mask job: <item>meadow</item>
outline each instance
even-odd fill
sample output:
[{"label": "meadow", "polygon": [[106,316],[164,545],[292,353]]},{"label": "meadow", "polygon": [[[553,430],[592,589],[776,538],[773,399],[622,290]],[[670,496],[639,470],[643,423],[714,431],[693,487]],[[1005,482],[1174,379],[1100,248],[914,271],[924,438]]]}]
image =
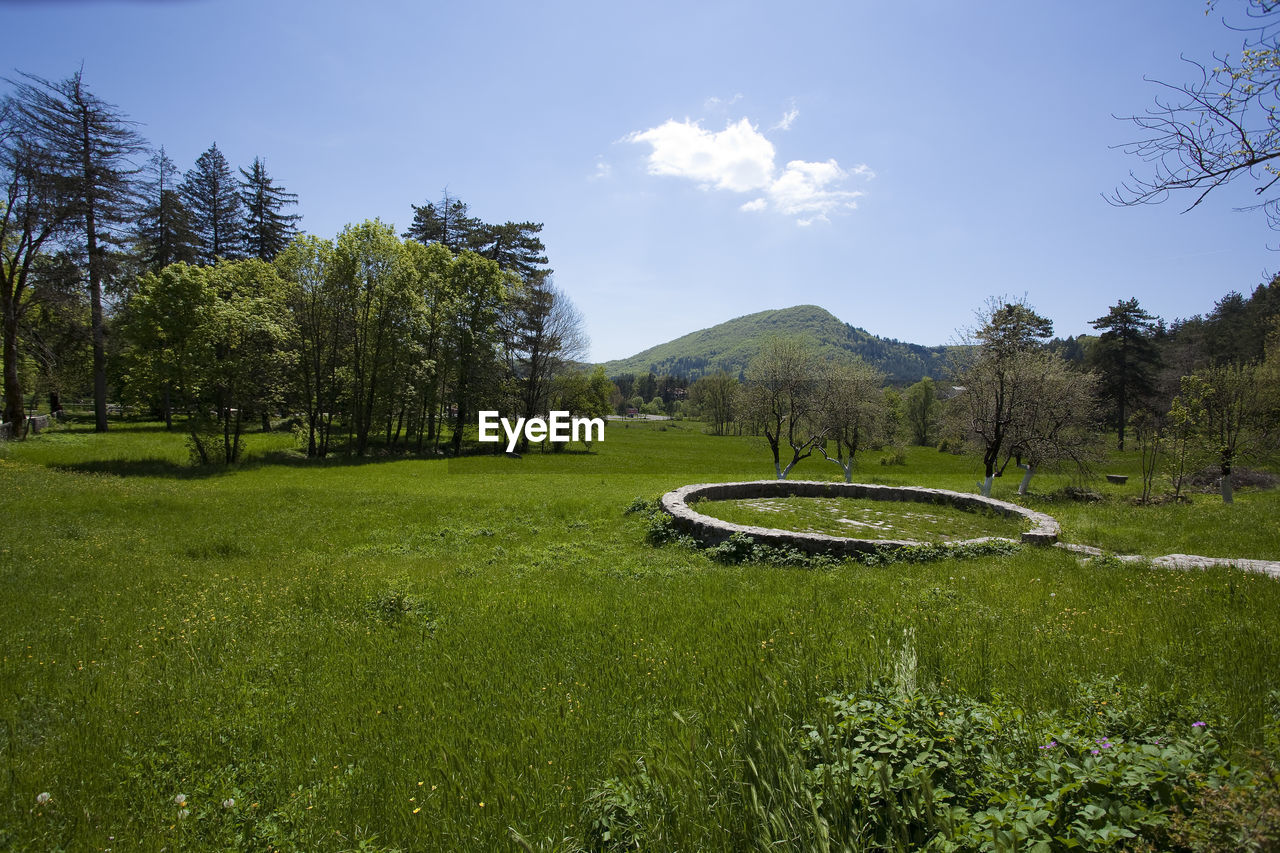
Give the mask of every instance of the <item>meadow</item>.
[{"label": "meadow", "polygon": [[[693,547],[649,544],[645,514],[627,508],[685,483],[767,478],[772,464],[758,440],[704,435],[699,423],[613,423],[590,451],[435,459],[301,459],[286,432],[250,435],[249,462],[233,470],[191,468],[182,436],[150,423],[118,423],[104,436],[76,423],[0,449],[0,773],[0,850],[562,850],[620,848],[640,837],[648,850],[749,849],[800,831],[779,817],[786,774],[757,765],[785,761],[806,723],[833,718],[828,695],[870,693],[887,685],[1035,714],[1106,719],[1101,696],[1143,696],[1183,727],[1202,722],[1226,755],[1247,762],[1251,750],[1273,751],[1280,666],[1280,583],[1231,569],[1181,573],[1028,546],[1006,555],[881,565],[721,564]],[[1128,485],[1090,484],[1104,499],[1090,504],[1061,496],[1068,477],[1039,474],[1025,503],[1059,518],[1066,540],[1149,557],[1174,552],[1280,560],[1280,494],[1242,491],[1232,507],[1207,494],[1188,503],[1137,507],[1137,456],[1117,455],[1104,470],[1131,475]],[[882,465],[868,452],[855,480],[976,491],[974,459],[912,447],[904,465]],[[837,466],[807,459],[792,477],[837,480]],[[842,845],[819,832],[784,849]],[[1013,501],[1017,479],[1003,478],[992,496]]]}]

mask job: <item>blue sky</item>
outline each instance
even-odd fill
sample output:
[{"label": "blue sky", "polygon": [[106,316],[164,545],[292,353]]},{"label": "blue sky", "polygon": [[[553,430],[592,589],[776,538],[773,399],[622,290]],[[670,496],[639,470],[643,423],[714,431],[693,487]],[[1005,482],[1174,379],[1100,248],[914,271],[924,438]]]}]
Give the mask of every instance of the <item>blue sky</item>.
[{"label": "blue sky", "polygon": [[811,303],[876,334],[924,344],[946,344],[990,295],[1023,295],[1065,335],[1082,333],[1117,300],[1136,296],[1146,309],[1169,320],[1207,311],[1229,289],[1248,292],[1279,266],[1263,215],[1233,210],[1251,200],[1245,187],[1233,188],[1183,216],[1188,198],[1143,208],[1113,208],[1101,197],[1144,163],[1114,147],[1134,138],[1134,128],[1111,117],[1144,111],[1158,91],[1147,77],[1182,82],[1192,70],[1178,59],[1238,49],[1241,38],[1221,24],[1240,4],[1226,0],[1209,16],[1201,0],[1091,0],[1069,3],[1025,2],[637,3],[213,2],[0,2],[6,68],[61,80],[83,64],[87,85],[141,124],[140,131],[186,170],[213,141],[237,167],[261,155],[275,180],[299,196],[303,230],[331,238],[347,223],[378,217],[403,231],[415,205],[438,199],[445,186],[484,221],[538,220],[559,285],[585,316],[595,361],[622,357],[682,334],[754,311]]}]

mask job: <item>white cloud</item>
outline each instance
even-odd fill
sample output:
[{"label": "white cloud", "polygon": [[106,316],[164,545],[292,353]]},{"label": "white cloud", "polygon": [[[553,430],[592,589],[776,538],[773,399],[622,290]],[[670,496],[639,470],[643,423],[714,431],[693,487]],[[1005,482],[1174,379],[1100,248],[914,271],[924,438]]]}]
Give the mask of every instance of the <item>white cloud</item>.
[{"label": "white cloud", "polygon": [[799,110],[793,107],[787,111],[779,122],[769,129],[774,130],[781,130],[785,131],[790,129],[795,120],[799,115]]},{"label": "white cloud", "polygon": [[612,170],[611,164],[606,161],[602,155],[597,155],[595,163],[595,170],[589,177],[590,180],[598,180],[611,178]]},{"label": "white cloud", "polygon": [[[696,120],[668,121],[654,128],[630,134],[625,141],[648,143],[652,148],[648,158],[648,172],[654,175],[681,177],[697,182],[703,190],[763,193],[740,206],[742,211],[757,212],[771,208],[785,215],[797,217],[797,224],[805,226],[817,221],[828,221],[829,214],[855,208],[862,191],[846,189],[843,184],[853,177],[871,179],[875,175],[864,163],[845,171],[834,158],[821,162],[791,160],[780,172],[775,165],[775,147],[748,119],[744,118],[718,132],[704,130]],[[783,117],[787,127],[798,113],[794,108]]]},{"label": "white cloud", "polygon": [[725,99],[713,96],[708,98],[704,104],[704,108],[710,110],[722,107],[727,107],[743,99],[743,93],[735,93],[732,97]]},{"label": "white cloud", "polygon": [[632,134],[628,140],[635,142],[648,142],[653,146],[649,159],[649,174],[686,177],[706,187],[744,192],[767,187],[774,170],[774,146],[744,118],[735,124],[729,124],[725,130],[715,133],[704,130],[694,121],[677,122],[671,119],[656,128]]},{"label": "white cloud", "polygon": [[789,161],[783,173],[769,186],[769,195],[776,209],[785,214],[799,216],[802,225],[827,219],[827,215],[841,209],[852,209],[856,207],[856,199],[864,194],[860,191],[842,190],[831,187],[848,177],[849,173],[839,167],[834,158],[823,162]]}]

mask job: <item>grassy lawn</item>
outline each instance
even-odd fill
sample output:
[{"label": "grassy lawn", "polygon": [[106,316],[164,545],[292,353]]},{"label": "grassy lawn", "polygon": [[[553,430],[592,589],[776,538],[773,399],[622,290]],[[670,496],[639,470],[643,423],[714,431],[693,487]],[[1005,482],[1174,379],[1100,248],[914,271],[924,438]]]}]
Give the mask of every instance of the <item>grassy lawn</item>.
[{"label": "grassy lawn", "polygon": [[[518,850],[516,836],[541,849],[572,849],[591,832],[583,809],[604,780],[635,769],[638,758],[689,785],[670,787],[684,816],[654,849],[719,849],[738,845],[731,822],[741,805],[726,779],[752,741],[812,718],[826,693],[867,688],[894,671],[908,636],[920,686],[1015,702],[1031,711],[1069,708],[1080,683],[1102,677],[1147,688],[1208,722],[1236,752],[1263,745],[1280,664],[1280,583],[1230,570],[1184,573],[1080,561],[1055,549],[1027,549],[1002,557],[818,570],[716,563],[692,549],[646,545],[644,518],[623,513],[636,496],[651,498],[682,484],[767,477],[768,452],[751,439],[706,437],[695,423],[666,424],[613,424],[592,451],[446,459],[302,460],[286,435],[252,435],[249,463],[232,472],[189,468],[182,436],[152,424],[119,424],[102,436],[75,425],[0,448],[0,587],[0,849]],[[1067,478],[1038,476],[1027,504],[1058,517],[1068,540],[1152,556],[1173,552],[1280,559],[1277,494],[1242,492],[1231,508],[1202,495],[1189,505],[1132,506],[1137,459],[1119,456],[1107,470],[1133,475],[1127,486],[1092,485],[1107,498],[1091,505],[1052,498]],[[912,448],[904,465],[882,466],[869,453],[857,480],[975,491],[973,459]],[[792,476],[836,480],[838,468],[807,459]],[[1006,477],[992,495],[1011,500],[1017,482]]]},{"label": "grassy lawn", "polygon": [[1020,533],[1031,525],[1022,519],[1011,519],[989,512],[967,511],[958,507],[845,498],[789,498],[763,498],[698,502],[695,507],[697,512],[737,524],[808,532],[862,539],[894,539],[936,543],[990,536],[1017,539]]}]

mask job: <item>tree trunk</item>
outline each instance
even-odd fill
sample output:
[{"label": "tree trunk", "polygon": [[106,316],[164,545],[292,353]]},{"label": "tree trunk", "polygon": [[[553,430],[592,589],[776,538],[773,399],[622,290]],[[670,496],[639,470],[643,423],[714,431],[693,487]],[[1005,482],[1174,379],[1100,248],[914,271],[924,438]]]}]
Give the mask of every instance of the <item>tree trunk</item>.
[{"label": "tree trunk", "polygon": [[1028,492],[1029,484],[1035,473],[1035,466],[1028,464],[1018,464],[1017,467],[1024,470],[1025,474],[1018,488],[1018,495],[1026,495]]},{"label": "tree trunk", "polygon": [[992,483],[994,478],[994,474],[988,474],[983,480],[979,482],[980,494],[984,497],[990,497],[991,493]]},{"label": "tree trunk", "polygon": [[3,380],[5,400],[4,412],[0,420],[10,424],[10,437],[17,439],[22,436],[25,417],[23,406],[23,394],[18,369],[17,344],[17,324],[15,319],[11,322],[10,317],[6,316],[3,333]]}]

